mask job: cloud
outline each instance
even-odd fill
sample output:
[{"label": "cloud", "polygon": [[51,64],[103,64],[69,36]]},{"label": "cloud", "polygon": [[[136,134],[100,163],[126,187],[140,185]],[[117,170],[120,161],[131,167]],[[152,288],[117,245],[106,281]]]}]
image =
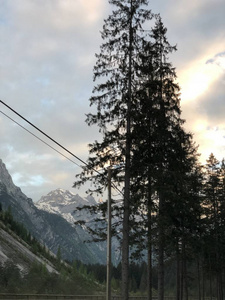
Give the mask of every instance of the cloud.
[{"label": "cloud", "polygon": [[[225,133],[225,122],[224,118],[225,112],[225,97],[224,93],[225,89],[225,78],[224,57],[224,53],[223,51],[216,54],[204,61],[198,66],[193,65],[190,71],[190,78],[183,78],[185,90],[184,88],[184,101],[182,101],[183,113],[184,116],[187,121],[186,125],[188,129],[194,133],[194,137],[199,145],[200,154],[202,152],[201,159],[202,163],[204,163],[212,151],[220,161],[224,157],[225,145],[225,141],[224,137]],[[201,79],[204,81],[197,82],[196,78]]]},{"label": "cloud", "polygon": [[225,70],[225,51],[224,51],[222,52],[221,52],[217,54],[212,58],[211,58],[208,60],[207,60],[206,64],[213,64],[219,66],[224,72]]},{"label": "cloud", "polygon": [[194,62],[188,69],[184,70],[181,76],[180,75],[181,80],[182,92],[182,101],[190,101],[194,100],[203,94],[207,93],[211,86],[223,76],[225,69],[225,56],[219,55],[215,55],[214,58],[211,58],[204,62],[204,57],[200,60]]},{"label": "cloud", "polygon": [[45,183],[47,182],[43,177],[41,174],[27,177],[26,174],[22,174],[21,172],[19,173],[17,172],[12,174],[13,181],[21,188],[28,186],[35,188],[41,186]]},{"label": "cloud", "polygon": [[160,0],[161,12],[164,22],[168,29],[168,35],[169,41],[173,44],[177,44],[178,51],[172,56],[173,61],[178,71],[178,75],[180,76],[180,71],[190,67],[190,63],[197,61],[205,56],[206,59],[221,51],[224,51],[224,42],[225,34],[224,30],[225,26],[225,18],[223,17],[225,8],[225,4],[223,0],[217,0],[213,1],[209,0],[189,1],[184,0],[178,1],[173,0],[169,1]]},{"label": "cloud", "polygon": [[[106,0],[1,0],[0,23],[0,79],[1,99],[38,127],[82,159],[86,161],[88,154],[87,144],[99,138],[98,127],[88,127],[85,123],[85,114],[93,110],[89,105],[89,100],[93,86],[93,68],[95,61],[95,53],[99,51],[101,42],[100,30],[102,30],[103,19],[107,17],[111,8]],[[178,44],[178,51],[172,55],[171,60],[177,71],[182,94],[181,108],[186,121],[186,128],[195,133],[195,139],[200,146],[200,150],[206,158],[208,152],[218,152],[218,158],[222,157],[224,129],[224,38],[225,20],[224,16],[225,4],[223,0],[204,0],[194,1],[158,0],[148,4],[154,13],[161,13],[163,22],[168,29],[168,38],[171,44]],[[0,113],[0,157],[4,162],[18,185],[23,184],[22,190],[30,197],[36,200],[53,189],[60,188],[70,189],[75,179],[75,175],[81,169],[60,155]],[[45,138],[17,116],[1,105],[1,110],[59,150],[66,155],[68,154]],[[79,194],[84,193],[84,189],[80,189]]]}]

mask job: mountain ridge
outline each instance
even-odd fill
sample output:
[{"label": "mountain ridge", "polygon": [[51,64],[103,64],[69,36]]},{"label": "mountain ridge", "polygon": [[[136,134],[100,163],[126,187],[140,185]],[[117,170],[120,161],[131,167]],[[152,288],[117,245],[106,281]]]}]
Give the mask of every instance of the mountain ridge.
[{"label": "mountain ridge", "polygon": [[[58,215],[62,216],[66,220],[74,227],[77,222],[82,221],[82,225],[75,228],[81,228],[85,231],[87,230],[86,228],[85,221],[88,225],[92,224],[90,227],[94,230],[103,226],[104,228],[107,225],[105,220],[100,213],[92,215],[88,209],[78,209],[84,206],[93,206],[97,204],[97,203],[93,196],[89,195],[87,197],[83,198],[76,194],[70,191],[59,188],[50,192],[46,195],[41,197],[42,198],[35,203],[36,207],[44,211]],[[112,261],[115,265],[119,263],[120,259],[120,249],[118,240],[114,237],[112,240]],[[106,241],[97,243],[97,247],[99,248],[99,252],[105,251],[104,252],[106,256]],[[90,241],[92,238],[90,234],[86,234],[83,241]],[[102,220],[102,222],[95,223],[95,219]],[[104,264],[107,262],[105,260]]]},{"label": "mountain ridge", "polygon": [[[106,264],[106,248],[103,244],[85,243],[86,240],[90,239],[90,235],[81,226],[72,224],[72,218],[69,223],[62,215],[45,211],[40,209],[33,203],[32,199],[28,198],[21,190],[20,188],[14,185],[12,178],[8,172],[4,163],[0,159],[0,201],[4,210],[8,209],[10,207],[13,217],[18,221],[24,224],[25,227],[30,231],[32,235],[46,245],[52,252],[56,254],[59,247],[61,248],[62,258],[71,261],[75,259],[83,262],[84,263],[97,263]],[[62,189],[58,189],[58,191],[62,191]]]},{"label": "mountain ridge", "polygon": [[89,221],[93,218],[91,214],[83,211],[82,213],[76,208],[80,208],[86,205],[87,206],[96,205],[97,203],[94,198],[95,197],[89,196],[83,198],[77,194],[73,193],[70,191],[59,188],[50,192],[46,195],[41,197],[41,199],[36,202],[35,201],[35,205],[38,209],[42,210],[59,215],[60,215],[70,223],[73,225],[76,221],[81,220]]}]

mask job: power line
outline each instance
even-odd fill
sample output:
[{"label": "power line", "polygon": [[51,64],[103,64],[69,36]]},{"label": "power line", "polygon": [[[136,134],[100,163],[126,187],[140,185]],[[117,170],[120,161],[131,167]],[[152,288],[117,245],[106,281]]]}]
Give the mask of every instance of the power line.
[{"label": "power line", "polygon": [[[103,176],[104,175],[94,168],[89,166],[88,164],[76,155],[70,151],[47,134],[32,123],[16,111],[8,105],[1,100],[0,99],[0,103],[1,103],[26,122],[41,133],[53,142],[79,161],[90,169],[91,169],[95,172],[101,176]],[[29,133],[31,134],[45,144],[73,163],[82,168],[81,166],[76,163],[72,160],[67,157],[56,149],[41,139],[34,134],[18,123],[1,111],[0,110],[1,113],[18,125]],[[122,196],[124,196],[123,192],[112,182],[111,184],[113,188],[119,192]]]},{"label": "power line", "polygon": [[49,147],[61,155],[65,158],[73,163],[79,167],[82,167],[68,157],[59,151],[39,137],[26,128],[10,117],[6,114],[4,112],[0,111],[0,113],[1,113],[6,117],[19,126],[23,129],[25,130],[33,136]]},{"label": "power line", "polygon": [[[17,112],[12,108],[5,103],[1,100],[0,101],[0,102],[13,112],[26,122],[37,130],[45,136],[56,144],[67,152],[78,160],[82,163],[86,165],[87,167],[88,165],[88,164],[73,153],[63,146],[40,129]],[[98,172],[96,169],[95,171],[98,173]]]}]

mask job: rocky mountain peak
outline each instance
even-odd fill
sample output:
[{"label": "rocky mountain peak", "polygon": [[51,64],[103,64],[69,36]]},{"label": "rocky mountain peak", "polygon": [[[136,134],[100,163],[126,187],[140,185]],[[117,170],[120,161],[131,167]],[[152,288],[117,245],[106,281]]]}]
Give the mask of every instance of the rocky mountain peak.
[{"label": "rocky mountain peak", "polygon": [[27,198],[22,192],[20,188],[14,185],[12,178],[7,169],[5,165],[0,158],[0,188],[6,190],[9,195],[13,196],[18,195],[16,196],[20,196],[22,195]]},{"label": "rocky mountain peak", "polygon": [[89,214],[78,210],[76,207],[95,202],[93,197],[82,198],[77,194],[61,189],[56,189],[40,199],[38,204],[35,203],[22,192],[20,188],[14,185],[12,178],[6,168],[5,164],[0,159],[0,200],[3,210],[5,210],[10,207],[14,219],[23,224],[36,239],[39,240],[49,248],[52,252],[56,254],[60,245],[61,249],[63,259],[72,260],[76,259],[87,263],[105,263],[106,259],[106,248],[105,243],[96,244],[94,243],[88,244],[83,242],[92,239],[86,228],[79,225],[75,225],[73,221],[80,219],[89,221],[93,217]]},{"label": "rocky mountain peak", "polygon": [[77,194],[74,194],[73,192],[59,188],[50,192],[46,195],[41,197],[41,199],[35,203],[36,207],[41,210],[60,215],[70,223],[72,224],[76,221],[82,219],[87,220],[85,219],[91,218],[90,213],[83,211],[82,212],[77,209],[78,207],[94,205],[97,204],[95,200],[92,196],[88,196],[83,198]]}]

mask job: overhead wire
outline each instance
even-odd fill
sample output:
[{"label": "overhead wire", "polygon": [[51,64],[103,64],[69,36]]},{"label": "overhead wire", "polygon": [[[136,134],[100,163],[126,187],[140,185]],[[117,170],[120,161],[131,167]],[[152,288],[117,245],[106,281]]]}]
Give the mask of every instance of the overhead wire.
[{"label": "overhead wire", "polygon": [[[47,134],[40,129],[28,120],[25,118],[20,114],[8,105],[1,100],[0,101],[0,102],[14,113],[20,117],[22,119],[41,133],[60,147],[74,157],[82,163],[86,165],[87,167],[88,165],[88,164],[80,158],[66,148],[62,145],[52,138]],[[94,171],[98,172],[97,170]]]},{"label": "overhead wire", "polygon": [[79,167],[82,167],[79,165],[71,159],[55,148],[39,137],[32,132],[16,121],[6,114],[0,110],[1,115],[2,114],[13,122],[26,131],[36,138],[49,147],[65,158],[73,163]]},{"label": "overhead wire", "polygon": [[[64,150],[83,164],[87,167],[91,169],[98,174],[102,176],[104,175],[99,172],[99,171],[92,167],[91,167],[83,160],[69,150],[47,134],[32,123],[16,111],[4,102],[1,99],[0,102],[1,103],[22,119],[38,131],[53,142]],[[43,140],[37,136],[20,124],[7,115],[1,111],[0,112],[12,121],[25,130],[39,140],[58,153],[63,156],[67,159],[81,168],[83,167],[79,165],[72,160],[56,149]],[[114,189],[118,191],[123,197],[124,195],[124,194],[112,181],[111,185]]]}]

